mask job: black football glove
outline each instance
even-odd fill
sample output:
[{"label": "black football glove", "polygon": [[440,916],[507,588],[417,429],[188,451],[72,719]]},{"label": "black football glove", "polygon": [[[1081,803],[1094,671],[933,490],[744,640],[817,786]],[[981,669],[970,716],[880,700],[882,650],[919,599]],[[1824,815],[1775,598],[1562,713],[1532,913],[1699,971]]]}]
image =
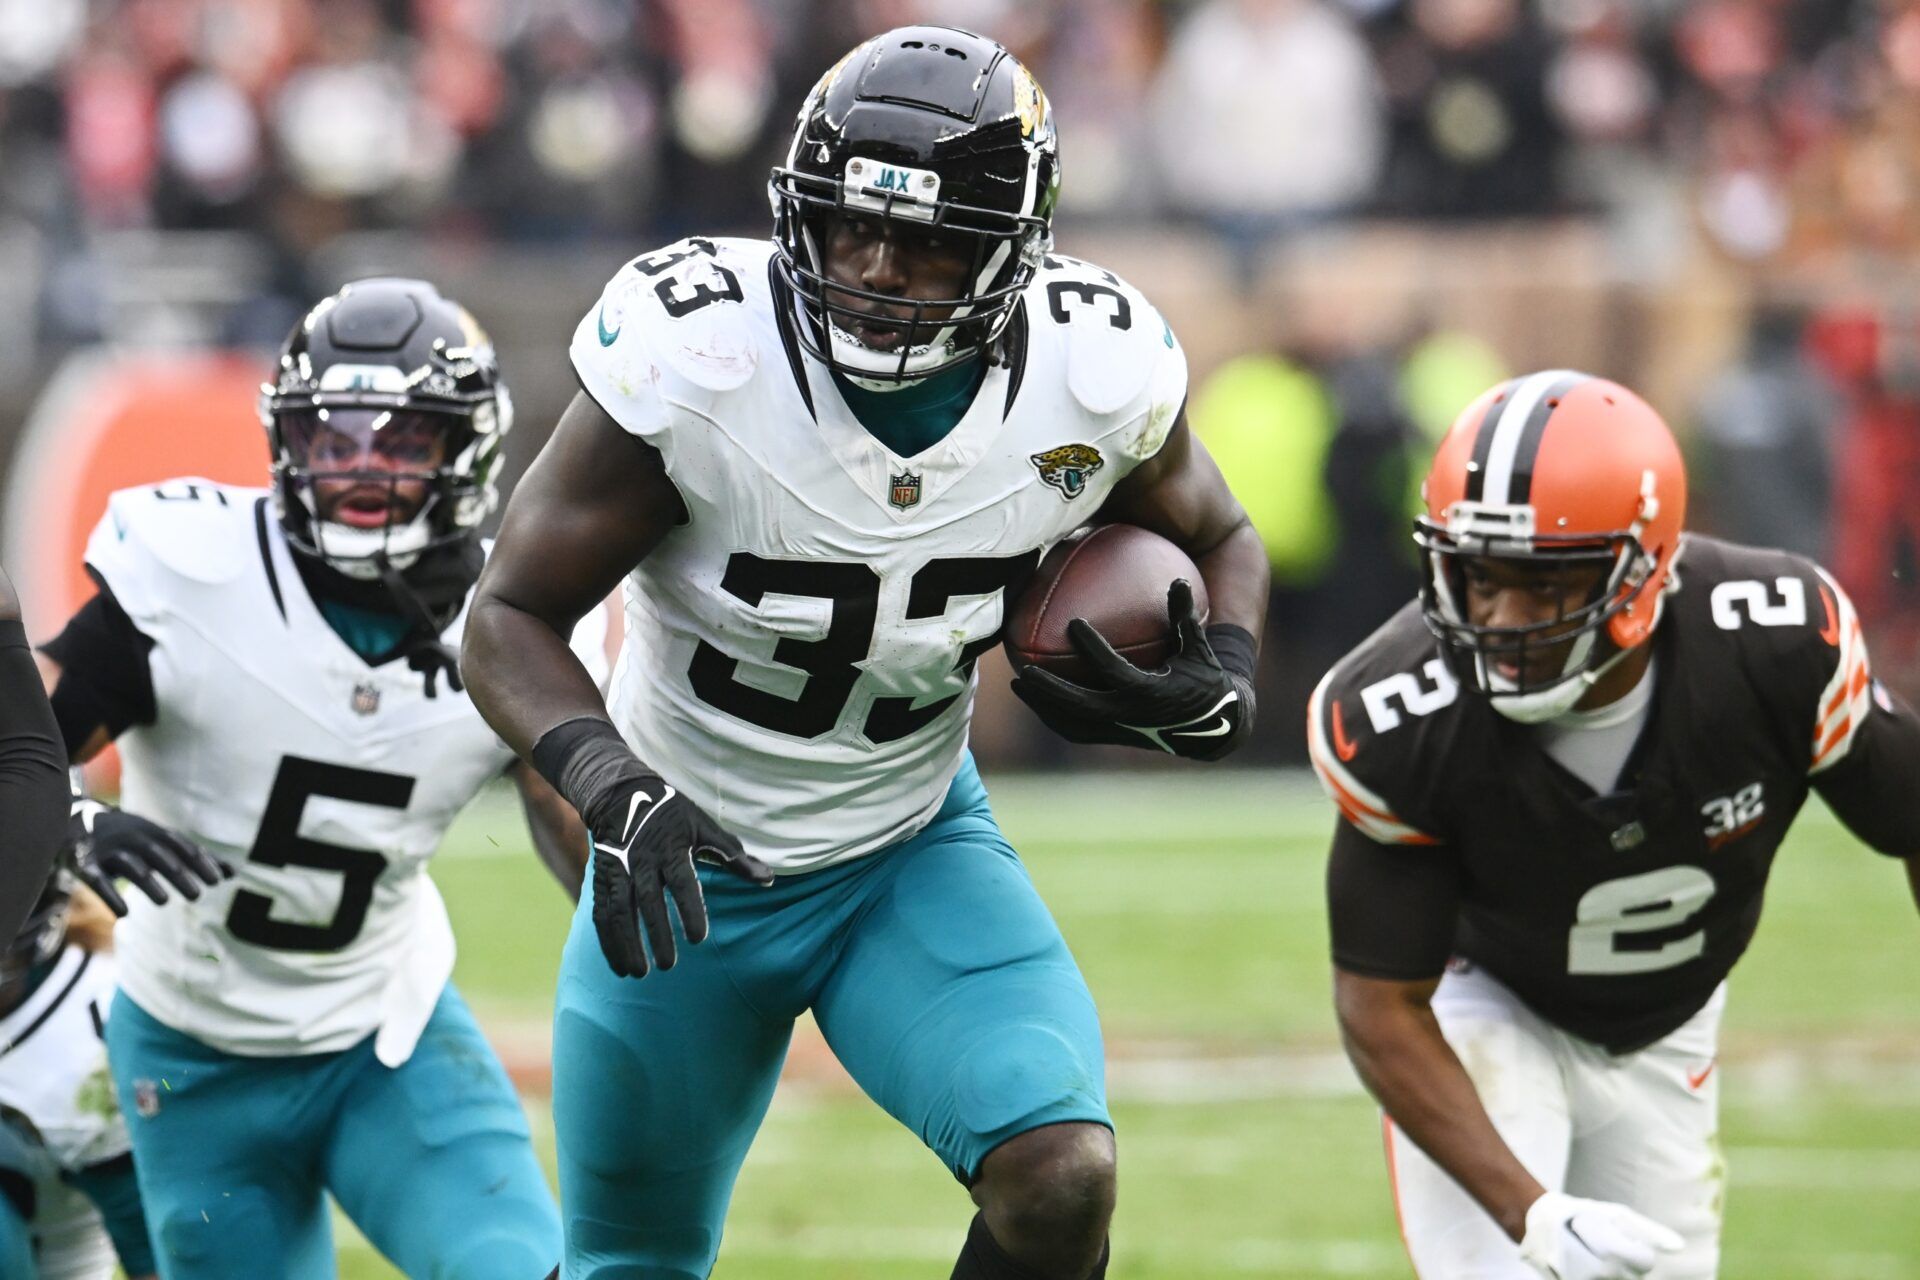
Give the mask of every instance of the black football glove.
[{"label": "black football glove", "polygon": [[1012,681],[1012,690],[1054,731],[1071,742],[1152,748],[1191,759],[1215,760],[1233,751],[1251,732],[1255,711],[1252,681],[1252,639],[1236,627],[1212,629],[1224,641],[1231,634],[1236,670],[1224,665],[1196,616],[1191,586],[1179,579],[1168,590],[1168,610],[1177,645],[1166,666],[1149,672],[1126,660],[1083,618],[1068,624],[1068,638],[1107,688],[1087,688],[1029,664]]},{"label": "black football glove", "polygon": [[689,945],[701,944],[709,933],[708,914],[694,866],[695,860],[711,863],[745,880],[770,885],[773,877],[765,865],[745,852],[737,838],[656,775],[641,775],[602,821],[588,823],[593,835],[593,918],[603,952],[616,975],[639,978],[649,973],[648,954],[642,944],[639,925],[643,923],[655,962],[662,971],[674,968],[678,953],[665,899],[671,894]]},{"label": "black football glove", "polygon": [[[593,918],[601,948],[613,972],[624,977],[644,978],[654,964],[664,972],[676,964],[678,950],[666,902],[671,894],[689,946],[701,943],[708,935],[708,915],[694,862],[708,862],[742,879],[765,885],[774,878],[765,864],[745,852],[738,839],[635,758],[611,723],[594,716],[563,723],[542,736],[532,752],[535,767],[580,813],[592,838]],[[640,933],[643,924],[653,963]]]},{"label": "black football glove", "polygon": [[169,902],[168,884],[189,900],[198,900],[203,888],[233,876],[233,869],[189,839],[150,820],[98,802],[76,792],[71,805],[68,839],[75,872],[103,901],[117,918],[127,915],[128,907],[114,881],[128,879],[156,904]]}]

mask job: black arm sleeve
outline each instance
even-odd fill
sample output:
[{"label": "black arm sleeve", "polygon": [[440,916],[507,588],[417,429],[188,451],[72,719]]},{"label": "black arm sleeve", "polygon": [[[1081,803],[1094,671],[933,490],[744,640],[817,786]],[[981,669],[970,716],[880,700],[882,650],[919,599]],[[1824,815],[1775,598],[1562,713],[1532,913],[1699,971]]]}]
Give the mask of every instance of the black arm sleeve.
[{"label": "black arm sleeve", "polygon": [[1920,718],[1904,700],[1875,681],[1867,718],[1844,758],[1812,779],[1816,789],[1855,837],[1881,853],[1906,859],[1920,854]]},{"label": "black arm sleeve", "polygon": [[1335,831],[1327,872],[1327,893],[1333,961],[1339,969],[1366,977],[1411,981],[1439,977],[1450,957],[1459,908],[1461,875],[1457,860],[1446,846],[1403,847],[1378,843],[1342,820]]},{"label": "black arm sleeve", "polygon": [[141,633],[97,574],[98,593],[77,612],[58,636],[41,647],[63,669],[52,695],[52,704],[67,751],[74,752],[102,726],[114,738],[130,726],[154,723],[157,712],[149,659],[153,641]]},{"label": "black arm sleeve", "polygon": [[65,838],[69,806],[68,763],[54,716],[19,619],[0,619],[0,939],[13,939],[38,898]]}]

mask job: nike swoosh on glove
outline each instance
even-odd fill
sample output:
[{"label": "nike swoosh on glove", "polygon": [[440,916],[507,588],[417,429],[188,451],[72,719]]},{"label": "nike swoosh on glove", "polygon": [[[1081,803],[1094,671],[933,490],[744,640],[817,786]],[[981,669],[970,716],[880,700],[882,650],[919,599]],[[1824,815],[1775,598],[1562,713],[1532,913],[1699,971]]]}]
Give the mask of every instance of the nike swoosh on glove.
[{"label": "nike swoosh on glove", "polygon": [[1548,1280],[1640,1280],[1654,1267],[1662,1255],[1676,1253],[1686,1245],[1681,1235],[1621,1204],[1574,1197],[1549,1191],[1529,1206],[1525,1221],[1526,1231],[1520,1246],[1521,1258]]},{"label": "nike swoosh on glove", "polygon": [[709,935],[708,913],[695,868],[696,860],[711,863],[742,879],[764,885],[772,883],[772,873],[762,862],[746,853],[738,839],[656,775],[642,776],[587,823],[593,835],[593,920],[603,952],[613,972],[622,977],[644,978],[651,968],[640,926],[659,970],[671,970],[677,961],[677,947],[666,901],[671,894],[688,943],[696,946]]},{"label": "nike swoosh on glove", "polygon": [[168,884],[189,900],[198,900],[203,888],[233,876],[233,868],[210,855],[195,842],[152,821],[75,793],[71,806],[68,839],[76,874],[96,893],[117,917],[125,917],[129,908],[114,881],[128,879],[156,904],[169,902]]},{"label": "nike swoosh on glove", "polygon": [[1124,659],[1084,618],[1068,623],[1068,638],[1107,688],[1097,689],[1076,684],[1031,664],[1021,669],[1010,688],[1054,731],[1070,742],[1150,748],[1193,759],[1215,760],[1231,752],[1250,734],[1255,712],[1251,673],[1224,667],[1195,613],[1192,590],[1186,580],[1176,580],[1168,589],[1168,618],[1176,637],[1176,648],[1164,668],[1145,670]]}]

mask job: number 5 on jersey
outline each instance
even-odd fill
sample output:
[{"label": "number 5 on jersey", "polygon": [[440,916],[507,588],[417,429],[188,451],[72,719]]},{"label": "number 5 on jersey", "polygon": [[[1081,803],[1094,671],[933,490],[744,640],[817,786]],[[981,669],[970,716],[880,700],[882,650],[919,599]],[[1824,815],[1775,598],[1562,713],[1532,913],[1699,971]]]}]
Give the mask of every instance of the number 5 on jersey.
[{"label": "number 5 on jersey", "polygon": [[262,947],[285,951],[332,952],[344,949],[359,936],[371,905],[375,884],[389,863],[378,851],[338,845],[299,834],[309,800],[317,798],[402,810],[408,806],[416,779],[287,755],[281,762],[264,808],[259,832],[247,858],[248,863],[275,868],[310,868],[340,875],[340,901],[331,919],[319,925],[275,918],[273,898],[245,889],[236,892],[226,921],[232,936]]}]

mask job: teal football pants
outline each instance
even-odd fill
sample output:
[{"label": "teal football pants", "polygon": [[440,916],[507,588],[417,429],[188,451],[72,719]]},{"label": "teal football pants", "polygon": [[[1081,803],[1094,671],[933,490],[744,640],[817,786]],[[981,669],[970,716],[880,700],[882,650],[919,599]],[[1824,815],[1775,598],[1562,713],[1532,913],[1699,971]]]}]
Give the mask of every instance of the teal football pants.
[{"label": "teal football pants", "polygon": [[460,996],[448,985],[408,1062],[390,1070],[374,1057],[372,1036],[345,1051],[285,1058],[253,1058],[224,1053],[157,1021],[122,993],[116,999],[107,1028],[110,1065],[131,1133],[140,1188],[162,1280],[330,1280],[336,1273],[325,1190],[404,1275],[441,1280],[529,1280],[550,1270],[561,1249],[556,1207],[531,1146],[527,1123],[512,1085]]},{"label": "teal football pants", "polygon": [[35,1192],[35,1185],[48,1162],[44,1154],[14,1129],[10,1120],[0,1117],[0,1276],[10,1280],[34,1280],[38,1276],[31,1227],[28,1218]]},{"label": "teal football pants", "polygon": [[637,980],[615,977],[603,959],[584,893],[564,952],[555,1014],[554,1106],[566,1240],[564,1280],[705,1280],[715,1263],[732,1185],[771,1098],[796,1017],[810,1009],[829,1045],[857,1083],[968,1182],[991,1149],[1032,1128],[1073,1120],[1111,1125],[1105,1103],[1103,1049],[1093,1001],[1063,939],[989,810],[984,789],[969,759],[930,826],[887,850],[819,871],[789,875],[765,889],[701,867],[712,932],[704,944],[682,948],[676,968]]}]

